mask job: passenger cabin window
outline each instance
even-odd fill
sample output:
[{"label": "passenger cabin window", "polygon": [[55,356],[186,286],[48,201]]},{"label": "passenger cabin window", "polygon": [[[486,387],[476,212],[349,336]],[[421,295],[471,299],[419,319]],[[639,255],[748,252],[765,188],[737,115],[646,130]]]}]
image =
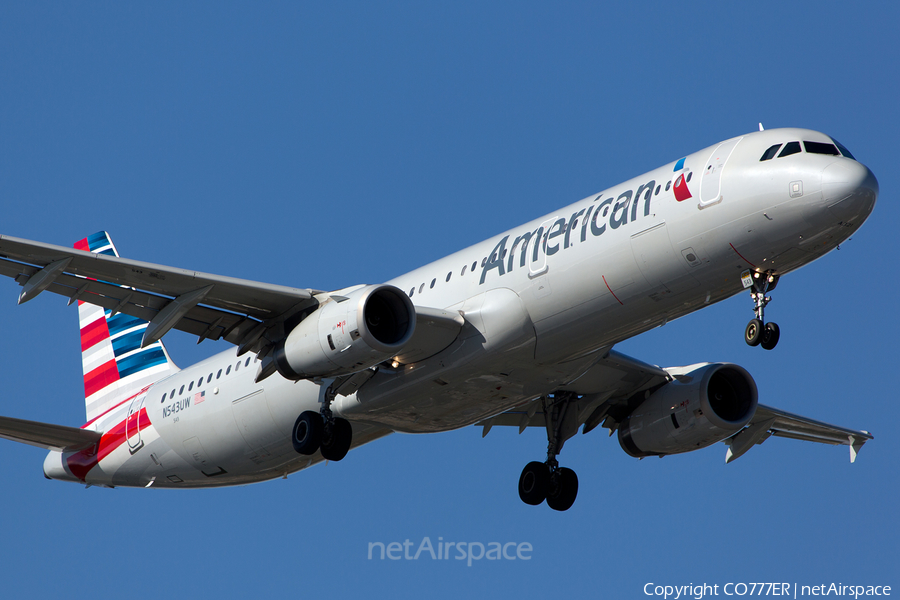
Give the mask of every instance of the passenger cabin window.
[{"label": "passenger cabin window", "polygon": [[760,162],[770,160],[776,156],[778,150],[781,146],[780,143],[772,146],[767,149],[760,159]]},{"label": "passenger cabin window", "polygon": [[840,154],[837,148],[832,144],[819,142],[803,141],[806,153],[830,155],[839,156]]},{"label": "passenger cabin window", "polygon": [[798,141],[794,141],[786,144],[781,152],[778,157],[780,158],[802,152],[801,151],[800,143]]},{"label": "passenger cabin window", "polygon": [[216,376],[216,379],[219,379],[222,375],[222,369],[219,369]]},{"label": "passenger cabin window", "polygon": [[446,277],[445,282],[449,282],[449,279],[450,281],[452,274],[452,270],[450,273],[449,271]]},{"label": "passenger cabin window", "polygon": [[244,366],[246,367],[249,366],[250,360],[251,362],[251,357],[248,357],[245,362]]},{"label": "passenger cabin window", "polygon": [[836,139],[832,138],[832,140],[840,151],[843,156],[851,159],[856,160],[854,156],[840,143]]},{"label": "passenger cabin window", "polygon": [[431,289],[434,288],[434,287],[436,283],[436,278],[434,278],[430,284],[429,288]]}]

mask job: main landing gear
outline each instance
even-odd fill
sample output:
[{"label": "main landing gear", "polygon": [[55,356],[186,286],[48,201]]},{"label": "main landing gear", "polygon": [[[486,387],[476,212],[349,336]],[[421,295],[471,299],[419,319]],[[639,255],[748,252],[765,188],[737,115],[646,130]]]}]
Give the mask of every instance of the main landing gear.
[{"label": "main landing gear", "polygon": [[773,322],[765,323],[764,310],[772,298],[766,295],[775,288],[779,280],[779,276],[769,272],[765,273],[753,273],[745,273],[742,277],[745,287],[751,288],[751,296],[755,305],[754,309],[755,317],[746,325],[744,337],[746,343],[751,346],[759,345],[768,350],[773,349],[778,343],[780,336],[780,330],[777,324]]},{"label": "main landing gear", "polygon": [[296,452],[305,455],[312,455],[319,449],[324,459],[332,461],[339,461],[344,458],[349,450],[352,439],[352,429],[350,423],[344,419],[334,417],[330,407],[335,395],[334,387],[330,386],[326,390],[323,404],[320,414],[313,411],[304,411],[297,419],[292,430],[292,443]]},{"label": "main landing gear", "polygon": [[560,452],[565,441],[574,435],[578,427],[576,410],[568,410],[576,398],[575,394],[565,392],[554,395],[553,399],[545,397],[542,399],[548,439],[547,461],[543,463],[534,461],[527,464],[520,475],[518,486],[519,496],[525,504],[540,505],[545,499],[549,507],[558,511],[568,510],[574,503],[578,490],[578,480],[574,470],[559,466],[556,457]]}]

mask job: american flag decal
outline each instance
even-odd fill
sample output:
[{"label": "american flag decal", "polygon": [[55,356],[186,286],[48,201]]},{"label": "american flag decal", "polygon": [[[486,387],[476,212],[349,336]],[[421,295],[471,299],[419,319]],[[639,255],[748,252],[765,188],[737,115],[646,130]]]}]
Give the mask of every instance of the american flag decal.
[{"label": "american flag decal", "polygon": [[194,396],[194,405],[196,405],[202,403],[205,399],[205,391],[197,392]]}]

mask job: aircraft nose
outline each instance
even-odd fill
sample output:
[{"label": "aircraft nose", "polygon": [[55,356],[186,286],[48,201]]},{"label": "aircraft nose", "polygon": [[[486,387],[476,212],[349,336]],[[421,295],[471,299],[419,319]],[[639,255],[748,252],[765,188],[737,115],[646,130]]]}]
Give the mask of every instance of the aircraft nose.
[{"label": "aircraft nose", "polygon": [[822,189],[824,198],[829,210],[841,219],[847,221],[863,220],[868,217],[874,207],[879,190],[878,182],[873,173],[864,164],[848,159],[839,159],[824,168],[822,174]]}]

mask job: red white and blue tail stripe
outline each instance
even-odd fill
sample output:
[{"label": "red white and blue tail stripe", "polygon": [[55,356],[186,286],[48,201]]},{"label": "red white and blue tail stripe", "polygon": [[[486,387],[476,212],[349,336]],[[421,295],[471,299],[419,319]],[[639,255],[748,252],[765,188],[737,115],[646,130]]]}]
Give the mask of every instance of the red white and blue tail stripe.
[{"label": "red white and blue tail stripe", "polygon": [[[121,313],[114,314],[98,306],[78,301],[85,393],[86,417],[89,422],[123,400],[135,394],[145,387],[179,370],[171,360],[162,342],[158,341],[142,349],[140,343],[149,322]],[[107,232],[99,232],[75,243],[74,248],[96,253],[119,256]]]}]

